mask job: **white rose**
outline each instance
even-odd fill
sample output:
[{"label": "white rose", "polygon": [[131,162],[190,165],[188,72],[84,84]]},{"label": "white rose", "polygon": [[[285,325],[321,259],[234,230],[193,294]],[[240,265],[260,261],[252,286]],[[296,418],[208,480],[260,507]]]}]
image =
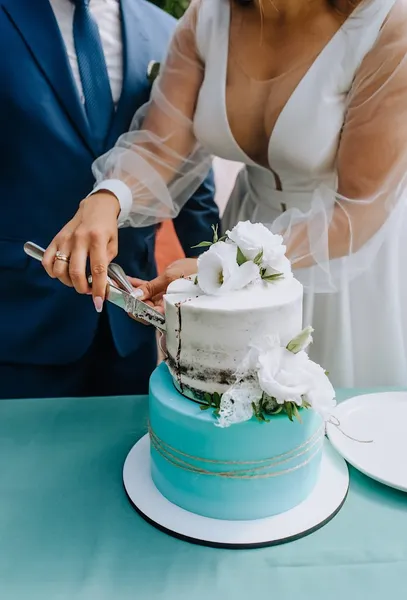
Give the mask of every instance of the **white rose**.
[{"label": "white rose", "polygon": [[230,231],[226,232],[228,238],[238,246],[247,260],[254,260],[261,252],[263,253],[261,266],[265,271],[266,276],[278,273],[282,273],[286,276],[291,275],[291,263],[285,255],[286,250],[282,236],[273,233],[261,223],[252,223],[249,221],[240,222]]},{"label": "white rose", "polygon": [[273,234],[267,230],[271,234],[272,238],[268,246],[264,246],[263,252],[262,267],[266,269],[265,275],[271,275],[277,273],[281,273],[286,277],[292,276],[292,270],[290,261],[285,254],[286,252],[286,247],[283,243],[283,239],[281,235]]},{"label": "white rose", "polygon": [[295,354],[282,347],[275,347],[258,356],[258,376],[261,389],[268,395],[276,399],[277,403],[293,402],[298,406],[303,405],[303,399],[309,402],[313,409],[324,415],[335,405],[335,392],[329,380],[322,367],[310,360],[307,354],[303,350]]},{"label": "white rose", "polygon": [[237,248],[232,244],[224,242],[217,242],[210,247],[208,251],[201,255],[198,260],[198,284],[202,291],[209,295],[218,295],[229,291],[242,289],[250,283],[259,278],[259,267],[252,262],[247,262],[240,266],[237,264]]},{"label": "white rose", "polygon": [[258,378],[261,389],[269,396],[275,398],[278,404],[282,404],[285,402],[293,402],[300,407],[303,402],[302,396],[307,394],[310,389],[310,378],[306,370],[305,363],[308,356],[304,353],[293,354],[283,347],[279,346],[270,349],[266,352],[259,355],[258,360]]},{"label": "white rose", "polygon": [[269,248],[280,246],[278,251],[280,256],[285,254],[285,248],[282,244],[283,238],[279,235],[274,234],[261,223],[252,223],[249,221],[241,221],[232,230],[226,232],[227,237],[237,245],[248,260],[253,260],[262,250],[265,254]]},{"label": "white rose", "polygon": [[[266,276],[278,274],[283,274],[284,278],[288,278],[293,277],[291,263],[289,259],[284,255],[277,259],[275,256],[263,258],[262,262],[261,267],[265,269],[264,275]],[[282,247],[285,248],[285,246]]]}]

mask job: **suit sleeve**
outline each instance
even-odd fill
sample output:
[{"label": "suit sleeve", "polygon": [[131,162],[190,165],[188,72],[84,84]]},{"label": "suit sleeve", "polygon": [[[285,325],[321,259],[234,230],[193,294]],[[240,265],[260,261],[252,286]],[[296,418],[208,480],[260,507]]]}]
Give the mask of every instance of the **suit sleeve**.
[{"label": "suit sleeve", "polygon": [[184,252],[187,257],[199,256],[206,248],[192,248],[196,245],[205,240],[211,240],[213,235],[212,226],[216,226],[220,227],[220,221],[219,210],[214,200],[215,186],[213,171],[211,170],[207,177],[197,190],[184,206],[178,216],[174,220],[174,226]]}]

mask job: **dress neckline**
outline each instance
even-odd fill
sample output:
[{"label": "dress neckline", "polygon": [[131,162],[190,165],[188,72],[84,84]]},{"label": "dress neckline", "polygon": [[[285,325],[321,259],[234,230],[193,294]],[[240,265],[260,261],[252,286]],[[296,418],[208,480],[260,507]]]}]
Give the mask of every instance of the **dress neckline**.
[{"label": "dress neckline", "polygon": [[[226,123],[229,136],[240,156],[241,161],[250,166],[256,167],[270,172],[274,174],[276,181],[276,187],[279,188],[279,180],[278,176],[270,164],[270,148],[276,131],[287,111],[290,105],[296,97],[310,73],[317,69],[325,57],[335,45],[351,23],[359,16],[360,12],[364,10],[369,2],[364,1],[359,4],[345,20],[317,55],[293,89],[277,118],[269,137],[268,144],[268,166],[263,166],[252,159],[239,145],[231,129],[227,112],[226,95],[226,86],[228,71],[228,58],[230,43],[231,18],[232,14],[231,5],[231,0],[226,0],[227,5],[226,10],[226,26],[227,32],[224,38],[223,56],[224,70],[224,76],[222,79],[222,94],[224,117]],[[250,80],[260,85],[272,82],[274,79],[258,80],[252,78],[243,71]]]}]

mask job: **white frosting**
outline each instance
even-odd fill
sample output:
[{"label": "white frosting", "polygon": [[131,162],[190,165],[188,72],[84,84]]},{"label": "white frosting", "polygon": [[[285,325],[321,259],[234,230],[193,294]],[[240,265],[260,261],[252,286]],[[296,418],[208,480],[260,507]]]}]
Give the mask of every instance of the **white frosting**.
[{"label": "white frosting", "polygon": [[189,387],[199,392],[224,393],[233,382],[233,374],[247,354],[249,344],[265,335],[279,335],[282,344],[286,344],[302,330],[302,305],[303,289],[301,284],[293,277],[273,282],[258,281],[241,290],[214,296],[204,295],[193,281],[184,279],[173,282],[169,287],[165,298],[166,312],[167,348],[169,356],[169,366],[175,381],[181,386],[183,393],[187,396]]}]

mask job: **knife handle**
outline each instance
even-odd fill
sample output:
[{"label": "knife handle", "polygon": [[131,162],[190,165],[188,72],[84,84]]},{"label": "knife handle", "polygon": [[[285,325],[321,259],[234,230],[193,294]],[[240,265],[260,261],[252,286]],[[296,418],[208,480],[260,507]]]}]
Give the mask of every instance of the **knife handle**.
[{"label": "knife handle", "polygon": [[[45,251],[46,250],[39,245],[29,241],[24,244],[24,251],[27,255],[36,260],[40,262],[42,261]],[[91,277],[88,277],[88,283],[91,284]]]},{"label": "knife handle", "polygon": [[[45,249],[33,242],[28,241],[24,245],[24,251],[27,255],[36,260],[41,262],[45,253]],[[115,274],[115,271],[108,265],[108,276],[114,280],[111,276]],[[92,281],[91,276],[87,276],[88,282],[90,285]]]}]

